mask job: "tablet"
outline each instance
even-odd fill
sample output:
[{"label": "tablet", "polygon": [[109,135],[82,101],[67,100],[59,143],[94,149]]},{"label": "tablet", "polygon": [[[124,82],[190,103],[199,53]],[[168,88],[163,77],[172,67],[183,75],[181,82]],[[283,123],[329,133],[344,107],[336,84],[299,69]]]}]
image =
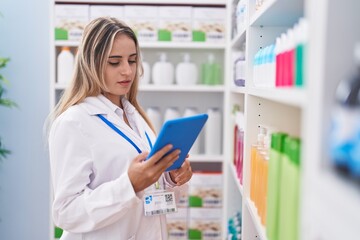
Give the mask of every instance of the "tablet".
[{"label": "tablet", "polygon": [[175,161],[173,165],[166,169],[166,171],[169,171],[180,168],[192,146],[200,133],[208,118],[208,114],[199,114],[197,115],[173,119],[166,121],[162,127],[154,145],[149,154],[148,157],[149,158],[158,151],[166,145],[171,144],[173,145],[173,149],[169,151],[166,155],[176,149],[180,149],[181,151],[178,160]]}]

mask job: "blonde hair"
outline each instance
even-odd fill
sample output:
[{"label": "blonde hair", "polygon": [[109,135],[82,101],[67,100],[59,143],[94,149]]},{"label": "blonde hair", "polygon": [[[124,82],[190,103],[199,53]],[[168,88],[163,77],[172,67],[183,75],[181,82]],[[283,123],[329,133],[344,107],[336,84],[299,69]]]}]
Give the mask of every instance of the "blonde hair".
[{"label": "blonde hair", "polygon": [[108,18],[103,17],[92,20],[85,28],[81,43],[80,43],[76,57],[73,77],[70,85],[64,92],[60,100],[57,104],[51,116],[51,122],[70,107],[83,101],[86,97],[99,95],[103,92],[108,92],[105,82],[104,72],[106,65],[115,37],[119,34],[124,34],[133,40],[136,46],[137,56],[136,64],[137,68],[134,81],[129,91],[125,96],[128,100],[137,110],[154,132],[154,128],[146,114],[137,101],[137,97],[139,81],[139,77],[143,75],[143,70],[139,46],[136,36],[132,29],[122,22],[114,18]]}]

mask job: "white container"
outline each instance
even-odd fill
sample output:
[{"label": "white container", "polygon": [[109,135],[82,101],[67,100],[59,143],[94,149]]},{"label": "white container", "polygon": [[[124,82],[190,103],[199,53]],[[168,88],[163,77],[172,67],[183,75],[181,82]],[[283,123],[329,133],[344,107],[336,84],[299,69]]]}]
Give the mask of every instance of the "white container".
[{"label": "white container", "polygon": [[164,117],[164,123],[169,120],[178,118],[180,117],[180,113],[177,107],[169,107],[165,110]]},{"label": "white container", "polygon": [[145,85],[146,85],[150,84],[150,80],[151,72],[150,64],[148,62],[144,61],[142,62],[143,70],[143,74],[140,80],[140,84]]},{"label": "white container", "polygon": [[71,4],[55,4],[55,15],[54,19],[55,29],[55,40],[59,40],[80,41],[83,31],[85,27],[89,21],[89,5]]},{"label": "white container", "polygon": [[160,130],[162,125],[162,116],[159,108],[157,107],[148,107],[146,111],[147,115],[152,123],[155,129],[156,133],[159,133]]},{"label": "white container", "polygon": [[[200,149],[201,135],[203,134],[200,134],[194,143],[190,150],[190,154],[192,154],[196,155],[200,154]],[[183,116],[186,117],[193,116],[198,114],[198,110],[194,107],[189,107],[185,108]]]},{"label": "white container", "polygon": [[99,17],[114,17],[118,19],[119,20],[123,20],[124,18],[124,8],[123,6],[111,5],[90,5],[90,20],[92,20]]},{"label": "white container", "polygon": [[221,153],[222,138],[221,129],[222,124],[221,123],[221,113],[219,109],[215,108],[211,108],[207,110],[208,118],[206,125],[205,123],[205,154],[210,155],[220,155]]},{"label": "white container", "polygon": [[197,67],[194,63],[190,62],[190,57],[189,53],[184,53],[183,62],[179,63],[176,67],[176,76],[175,81],[176,79],[176,84],[181,85],[187,86],[192,85],[196,85],[198,80],[198,71]]},{"label": "white container", "polygon": [[167,61],[167,57],[166,53],[161,53],[160,56],[160,60],[154,64],[152,71],[152,75],[153,83],[156,85],[169,85],[173,84],[174,80],[174,68],[173,64]]},{"label": "white container", "polygon": [[63,46],[57,58],[57,83],[59,84],[66,85],[71,81],[73,73],[74,63],[74,56],[71,51],[69,47]]}]

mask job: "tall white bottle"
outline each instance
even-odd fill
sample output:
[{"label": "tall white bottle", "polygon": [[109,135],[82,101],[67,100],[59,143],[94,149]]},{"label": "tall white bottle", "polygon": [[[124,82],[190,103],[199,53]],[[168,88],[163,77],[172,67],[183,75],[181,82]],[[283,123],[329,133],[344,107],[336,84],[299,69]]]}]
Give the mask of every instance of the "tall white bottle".
[{"label": "tall white bottle", "polygon": [[71,81],[73,72],[74,64],[74,56],[70,50],[70,48],[66,46],[63,46],[57,58],[57,83],[60,84],[66,85]]},{"label": "tall white bottle", "polygon": [[140,84],[142,85],[146,85],[150,84],[150,80],[151,72],[150,64],[142,58],[143,74],[140,80]]},{"label": "tall white bottle", "polygon": [[[196,155],[200,154],[200,149],[201,135],[203,134],[200,134],[194,143],[190,150],[190,154],[192,154]],[[186,117],[193,116],[198,114],[198,110],[194,107],[187,107],[184,111],[184,112],[183,116]]]},{"label": "tall white bottle", "polygon": [[158,134],[161,128],[162,124],[162,116],[159,108],[157,107],[148,107],[146,111],[147,115],[152,123],[154,127],[157,134]]},{"label": "tall white bottle", "polygon": [[211,108],[207,110],[208,118],[206,125],[205,123],[205,154],[210,155],[219,155],[221,154],[222,138],[221,130],[222,126],[221,121],[221,113],[219,109],[217,108]]},{"label": "tall white bottle", "polygon": [[176,107],[169,107],[167,108],[166,109],[164,115],[164,123],[169,120],[173,119],[178,118],[180,117],[180,113],[178,108]]},{"label": "tall white bottle", "polygon": [[193,85],[197,84],[198,78],[198,70],[195,64],[190,61],[190,57],[189,53],[184,53],[183,62],[179,63],[176,67],[176,76],[175,81],[176,79],[176,84],[181,85]]},{"label": "tall white bottle", "polygon": [[152,72],[152,79],[154,84],[157,85],[170,85],[174,83],[174,68],[173,64],[167,61],[167,57],[166,53],[161,53],[160,56],[160,60],[154,64]]}]

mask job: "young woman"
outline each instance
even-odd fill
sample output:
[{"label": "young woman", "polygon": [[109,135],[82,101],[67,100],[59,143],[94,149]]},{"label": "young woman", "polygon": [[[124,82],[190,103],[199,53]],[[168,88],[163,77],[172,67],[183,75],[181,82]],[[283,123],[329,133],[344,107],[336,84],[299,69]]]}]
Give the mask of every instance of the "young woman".
[{"label": "young woman", "polygon": [[[73,79],[69,88],[67,88],[51,116],[53,120],[49,135],[49,146],[52,180],[54,192],[53,215],[55,224],[64,230],[62,239],[116,240],[137,239],[159,240],[167,239],[166,224],[166,215],[157,213],[172,212],[175,208],[172,204],[173,196],[193,175],[188,159],[179,169],[169,172],[163,172],[179,157],[180,151],[176,149],[166,156],[163,155],[173,148],[169,144],[145,161],[155,139],[155,135],[151,123],[137,101],[138,84],[142,69],[138,42],[133,31],[123,23],[113,18],[98,18],[89,23],[85,30],[77,54]],[[157,197],[156,204],[151,205],[151,197]]]}]

